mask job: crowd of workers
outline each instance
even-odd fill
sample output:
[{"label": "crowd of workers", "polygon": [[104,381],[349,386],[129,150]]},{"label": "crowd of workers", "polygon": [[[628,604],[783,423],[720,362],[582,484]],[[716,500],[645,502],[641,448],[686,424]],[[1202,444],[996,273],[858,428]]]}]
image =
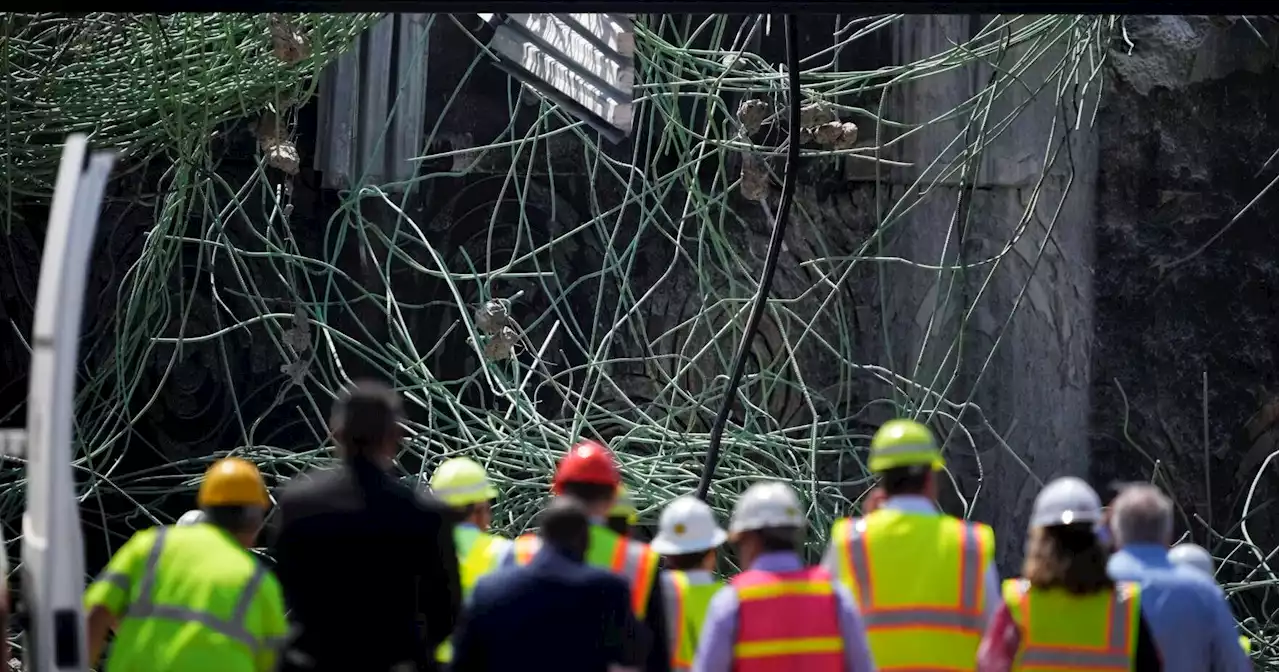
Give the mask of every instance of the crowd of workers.
[{"label": "crowd of workers", "polygon": [[[248,550],[263,527],[272,500],[255,465],[233,457],[214,462],[198,488],[198,511],[177,524],[139,531],[119,550],[85,594],[91,660],[97,664],[113,631],[107,670],[254,672],[278,669],[323,671],[496,670],[766,672],[960,671],[997,672],[1135,671],[1244,672],[1251,664],[1207,552],[1188,545],[1173,547],[1173,505],[1156,488],[1129,486],[1107,508],[1086,482],[1069,476],[1047,483],[1034,502],[1021,577],[1000,582],[994,563],[995,539],[990,526],[945,515],[934,504],[942,454],[929,428],[909,420],[889,420],[873,437],[868,465],[879,481],[864,501],[862,516],[837,520],[820,564],[804,563],[807,511],[787,482],[755,482],[738,497],[725,530],[705,502],[682,496],[664,506],[650,544],[632,538],[637,512],[625,493],[617,459],[604,445],[588,440],[573,445],[557,466],[536,531],[507,541],[490,531],[491,506],[500,496],[481,464],[465,456],[446,460],[431,475],[429,494],[404,484],[391,471],[400,438],[400,399],[385,385],[361,382],[336,402],[330,428],[343,464],[296,478],[275,494],[273,565]],[[742,571],[726,579],[717,574],[726,542]]]}]

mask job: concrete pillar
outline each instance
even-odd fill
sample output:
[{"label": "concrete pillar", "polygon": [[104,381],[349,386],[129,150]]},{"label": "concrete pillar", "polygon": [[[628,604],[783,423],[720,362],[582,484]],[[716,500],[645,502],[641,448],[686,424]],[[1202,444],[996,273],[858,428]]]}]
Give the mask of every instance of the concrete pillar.
[{"label": "concrete pillar", "polygon": [[[966,134],[970,116],[936,123],[907,139],[895,156],[916,165],[890,174],[894,199],[919,191],[956,164],[965,144],[990,143],[971,164],[965,180],[958,171],[938,184],[890,232],[889,254],[932,265],[965,265],[964,269],[936,271],[893,263],[886,271],[886,314],[891,342],[888,363],[901,373],[944,394],[953,402],[973,400],[984,412],[965,411],[962,422],[973,435],[975,448],[959,430],[951,434],[948,459],[967,498],[981,486],[972,515],[996,527],[1000,565],[1008,575],[1018,571],[1029,507],[1040,486],[1028,471],[1045,480],[1063,474],[1087,475],[1088,464],[1090,343],[1092,335],[1092,280],[1094,197],[1097,168],[1096,135],[1088,126],[1093,108],[1092,94],[1072,104],[1070,84],[1088,79],[1088,63],[1082,76],[1054,74],[1072,40],[1068,34],[1043,53],[1045,41],[1011,47],[997,62],[1001,70],[1017,69],[1020,83],[1004,75],[986,118],[985,140],[980,111]],[[892,118],[913,123],[927,122],[988,88],[994,68],[986,64],[959,68],[902,86],[893,101]],[[934,56],[979,33],[991,16],[911,16],[897,26],[895,46],[897,64]],[[1063,128],[1075,125],[1078,106],[1085,108],[1081,130],[1068,133]],[[1009,127],[1001,130],[1004,119],[1021,106]],[[921,173],[927,175],[917,189],[910,186]],[[999,255],[999,264],[980,264]],[[1054,161],[1045,160],[1061,145]],[[1031,66],[1014,64],[1033,58]]]}]

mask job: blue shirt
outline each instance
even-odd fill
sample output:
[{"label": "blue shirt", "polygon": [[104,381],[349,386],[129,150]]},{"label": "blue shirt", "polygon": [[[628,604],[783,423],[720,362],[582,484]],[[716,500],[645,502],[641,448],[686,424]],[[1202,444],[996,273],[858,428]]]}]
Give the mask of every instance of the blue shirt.
[{"label": "blue shirt", "polygon": [[[710,603],[692,668],[692,672],[730,672],[733,666],[733,650],[736,634],[736,622],[739,604],[735,590],[729,585],[717,592]],[[841,585],[835,584],[835,595],[838,607],[839,626],[842,634],[846,672],[874,672],[875,668],[866,639],[865,628],[850,593]],[[757,558],[751,567],[752,570],[779,572],[799,571],[804,566],[797,554],[786,552],[766,553]]]},{"label": "blue shirt", "polygon": [[1172,564],[1168,560],[1166,546],[1153,544],[1130,544],[1113,554],[1108,562],[1107,572],[1113,580],[1138,582],[1141,586],[1141,607],[1162,657],[1165,672],[1248,672],[1253,667],[1239,643],[1237,628],[1221,588],[1194,568]]}]

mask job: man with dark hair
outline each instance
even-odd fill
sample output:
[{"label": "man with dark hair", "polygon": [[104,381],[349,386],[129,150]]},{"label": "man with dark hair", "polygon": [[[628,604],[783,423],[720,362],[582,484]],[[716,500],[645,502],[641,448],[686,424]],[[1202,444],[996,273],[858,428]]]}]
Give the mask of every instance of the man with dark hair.
[{"label": "man with dark hair", "polygon": [[448,509],[430,496],[415,491],[390,475],[401,436],[402,402],[392,390],[381,383],[361,381],[339,397],[331,414],[330,428],[342,463],[338,468],[314,473],[291,482],[278,497],[279,521],[274,553],[286,601],[299,634],[284,656],[283,670],[337,671],[436,670],[434,651],[453,631],[461,601],[458,565]]},{"label": "man with dark hair", "polygon": [[[660,561],[658,556],[648,545],[623,537],[605,525],[608,515],[617,500],[621,479],[616,457],[608,448],[594,441],[584,440],[573,446],[559,463],[552,482],[552,492],[559,497],[574,498],[585,507],[591,522],[591,539],[585,558],[587,564],[612,571],[627,580],[630,590],[632,609],[648,630],[647,640],[650,644],[645,667],[646,672],[668,672],[670,664],[663,586],[657,579]],[[516,538],[505,564],[527,565],[536,555],[542,539],[530,533]]]},{"label": "man with dark hair", "polygon": [[[913,420],[897,419],[885,423],[872,438],[868,468],[880,478],[872,509],[860,518],[846,518],[835,521],[823,565],[852,593],[867,621],[870,645],[878,666],[896,669],[934,669],[974,660],[984,627],[1001,605],[1000,582],[994,562],[994,534],[989,526],[948,516],[936,508],[937,475],[943,466],[942,454],[930,428]],[[919,646],[900,646],[909,639]]]},{"label": "man with dark hair", "polygon": [[583,564],[591,540],[591,523],[584,505],[572,498],[554,498],[540,518],[540,547],[529,564],[480,578],[455,637],[452,672],[493,672],[520,669],[553,669],[559,672],[605,672],[636,668],[643,660],[639,626],[631,612],[628,586],[620,576]]}]

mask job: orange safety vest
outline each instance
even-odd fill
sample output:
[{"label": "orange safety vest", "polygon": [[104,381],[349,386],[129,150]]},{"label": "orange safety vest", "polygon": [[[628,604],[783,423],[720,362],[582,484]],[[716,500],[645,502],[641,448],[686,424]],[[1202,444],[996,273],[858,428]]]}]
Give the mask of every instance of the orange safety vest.
[{"label": "orange safety vest", "polygon": [[975,657],[985,625],[985,576],[993,556],[994,537],[989,527],[942,515],[925,515],[884,509],[859,520],[843,519],[833,527],[832,542],[838,550],[840,580],[852,590],[867,629],[868,642],[879,669],[890,670],[935,669]]},{"label": "orange safety vest", "polygon": [[[633,613],[640,619],[645,618],[651,592],[658,573],[658,555],[645,544],[624,538],[606,527],[592,524],[589,545],[585,560],[588,565],[608,570],[626,579],[630,588]],[[527,565],[541,546],[541,539],[533,534],[524,534],[514,540],[514,555],[517,565]]]},{"label": "orange safety vest", "polygon": [[823,568],[815,567],[792,572],[745,571],[730,581],[739,601],[735,642],[733,672],[844,672],[844,645],[839,623],[838,607],[832,578]]}]

